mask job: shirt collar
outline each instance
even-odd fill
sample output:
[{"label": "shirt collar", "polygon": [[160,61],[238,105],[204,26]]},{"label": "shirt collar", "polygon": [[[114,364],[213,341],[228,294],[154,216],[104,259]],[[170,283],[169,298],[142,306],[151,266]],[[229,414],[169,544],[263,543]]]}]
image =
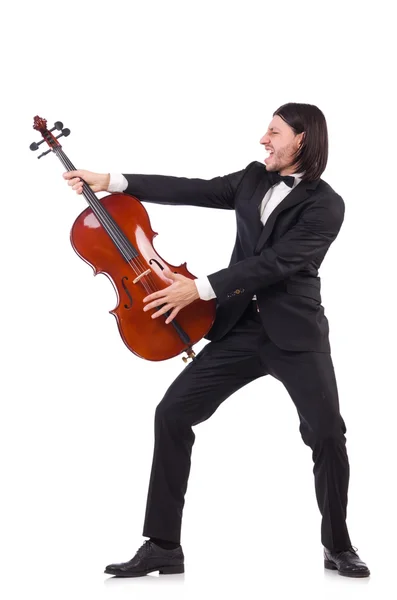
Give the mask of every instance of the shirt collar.
[{"label": "shirt collar", "polygon": [[301,181],[304,174],[304,172],[300,172],[302,173],[294,173],[290,175],[294,177],[294,182],[293,187],[296,187],[300,182]]}]

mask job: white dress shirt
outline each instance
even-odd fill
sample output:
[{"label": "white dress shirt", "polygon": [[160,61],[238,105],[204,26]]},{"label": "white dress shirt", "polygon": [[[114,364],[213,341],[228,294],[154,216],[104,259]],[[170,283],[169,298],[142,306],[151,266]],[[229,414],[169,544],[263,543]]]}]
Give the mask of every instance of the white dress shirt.
[{"label": "white dress shirt", "polygon": [[[265,224],[271,213],[286,196],[293,189],[300,183],[303,173],[292,174],[295,180],[292,188],[282,181],[274,185],[268,190],[263,199],[260,206],[259,215],[262,223]],[[208,277],[202,277],[194,280],[201,300],[209,300],[217,297],[209,281]],[[128,187],[128,181],[121,173],[111,173],[109,185],[107,191],[112,192],[122,192]],[[255,295],[252,299],[256,299]]]}]

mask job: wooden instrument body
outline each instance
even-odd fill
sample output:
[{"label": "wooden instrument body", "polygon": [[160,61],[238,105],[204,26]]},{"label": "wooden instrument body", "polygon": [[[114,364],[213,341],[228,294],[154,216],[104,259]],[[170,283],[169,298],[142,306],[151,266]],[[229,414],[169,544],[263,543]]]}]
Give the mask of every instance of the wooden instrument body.
[{"label": "wooden instrument body", "polygon": [[151,229],[148,214],[140,201],[130,195],[117,193],[106,196],[99,201],[139,253],[139,274],[150,269],[150,274],[133,283],[138,274],[134,269],[135,261],[127,262],[96,217],[91,208],[85,209],[78,217],[72,227],[70,236],[72,245],[77,254],[94,269],[94,274],[103,273],[110,279],[116,291],[117,297],[117,306],[109,312],[115,316],[121,337],[128,348],[139,357],[154,361],[161,361],[178,355],[187,350],[205,336],[215,320],[215,301],[197,300],[182,309],[174,319],[189,336],[190,341],[187,345],[180,337],[171,323],[165,324],[165,315],[152,319],[155,309],[144,312],[143,298],[170,285],[163,272],[164,267],[192,279],[196,278],[186,269],[186,263],[179,266],[170,265],[153,249],[153,238],[158,234]]}]

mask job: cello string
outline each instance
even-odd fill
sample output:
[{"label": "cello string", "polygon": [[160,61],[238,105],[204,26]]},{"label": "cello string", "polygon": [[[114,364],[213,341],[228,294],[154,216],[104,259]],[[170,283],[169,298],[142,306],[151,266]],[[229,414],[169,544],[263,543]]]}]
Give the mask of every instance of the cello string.
[{"label": "cello string", "polygon": [[[114,223],[112,218],[108,214],[95,194],[86,182],[82,184],[86,186],[86,191],[91,195],[91,199],[94,199],[97,211],[101,214],[102,218],[107,224],[113,235],[117,239],[116,245],[124,257],[128,265],[137,273],[134,267],[130,262],[135,259],[128,260],[128,255],[124,248],[126,248],[124,240],[119,233],[117,229],[117,223]],[[147,278],[147,282],[143,280],[140,280],[147,294],[154,292],[159,290],[150,273]],[[62,150],[56,154],[61,154],[64,160],[66,168],[70,168],[71,170],[75,170],[73,165],[66,155]],[[140,262],[138,254],[137,258],[138,268],[145,269],[144,265]],[[171,306],[170,310],[172,311],[174,307]],[[141,273],[145,272],[141,269]],[[127,242],[129,243],[128,237]]]},{"label": "cello string", "polygon": [[[94,206],[89,205],[95,216],[101,215],[103,221],[105,221],[110,231],[107,231],[108,234],[113,234],[114,238],[112,240],[120,251],[127,262],[128,262],[128,248],[125,244],[124,240],[119,236],[117,230],[114,226],[112,222],[108,218],[107,213],[89,186],[83,181],[83,186],[84,190],[91,198],[94,202]],[[71,170],[74,170],[72,164],[64,153],[62,153],[64,160],[63,162],[65,167]]]},{"label": "cello string", "polygon": [[[124,257],[127,263],[134,271],[137,275],[137,272],[132,263],[132,260],[136,260],[138,269],[140,268],[143,274],[145,267],[140,260],[138,254],[137,259],[129,259],[128,248],[125,250],[126,246],[124,241],[117,229],[117,223],[114,227],[113,221],[110,216],[99,201],[95,194],[86,182],[84,182],[86,189],[91,196],[91,199],[94,199],[97,211],[101,214],[102,218],[106,222],[114,237],[116,238],[117,242],[114,242]],[[159,289],[152,277],[152,272],[150,272],[147,277],[147,282],[143,280],[140,280],[147,294],[149,294],[159,290]],[[62,155],[64,165],[71,170],[75,170],[73,165],[64,152],[61,149],[56,155]],[[126,242],[129,242],[128,237]]]},{"label": "cello string", "polygon": [[[127,263],[134,271],[136,275],[143,273],[145,269],[143,264],[139,261],[136,269],[132,263],[134,259],[130,259],[130,250],[126,245],[122,237],[115,226],[113,221],[110,216],[99,201],[95,194],[88,185],[84,181],[85,191],[91,196],[91,200],[94,199],[96,211],[100,214],[102,218],[106,223],[112,235],[110,236],[118,249],[119,249]],[[148,294],[158,290],[159,289],[152,280],[146,281],[142,279],[140,281]],[[63,155],[64,161],[62,161],[67,168],[74,171],[74,167],[62,150],[61,152],[56,152]]]},{"label": "cello string", "polygon": [[[126,261],[134,270],[136,274],[140,274],[144,272],[145,269],[143,264],[138,262],[136,266],[138,270],[136,270],[132,261],[135,259],[130,259],[130,255],[131,251],[126,244],[125,240],[123,238],[123,233],[118,231],[118,226],[113,220],[99,201],[95,194],[88,185],[84,181],[85,190],[91,197],[95,204],[96,211],[100,214],[103,220],[107,225],[110,231],[110,236],[123,255]],[[153,286],[153,282],[148,282],[150,286],[149,288],[143,279],[142,284],[148,293],[158,290],[157,286]],[[74,171],[74,167],[64,153],[62,153],[68,164],[66,166]],[[127,244],[131,242],[126,237]]]}]

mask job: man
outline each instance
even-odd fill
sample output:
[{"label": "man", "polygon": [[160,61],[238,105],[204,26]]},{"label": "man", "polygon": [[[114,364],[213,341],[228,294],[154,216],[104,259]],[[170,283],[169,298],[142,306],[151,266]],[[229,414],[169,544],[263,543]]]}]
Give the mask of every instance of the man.
[{"label": "man", "polygon": [[324,114],[314,105],[289,103],[276,110],[266,133],[260,141],[269,153],[264,166],[254,161],[241,171],[208,180],[148,175],[115,175],[76,171],[63,174],[72,188],[81,194],[84,180],[95,191],[126,192],[145,202],[188,205],[235,210],[237,221],[237,236],[229,267],[196,280],[168,272],[172,285],[145,298],[145,311],[163,305],[151,318],[161,318],[170,309],[167,324],[187,305],[198,298],[217,301],[216,319],[207,337],[210,341],[175,380],[156,409],[155,422],[155,443],[143,534],[148,538],[129,562],[107,566],[105,572],[118,576],[139,576],[157,570],[161,573],[180,573],[184,571],[184,558],[180,540],[182,515],[190,468],[191,452],[195,437],[192,427],[209,418],[223,401],[238,389],[257,378],[269,374],[283,383],[297,409],[302,439],[312,450],[316,497],[322,516],[321,532],[325,567],[346,576],[364,577],[371,574],[351,544],[346,524],[349,465],[346,449],[345,424],[340,414],[337,387],[330,350],[328,322],[321,303],[319,268],[344,219],[344,201],[321,177],[328,159],[328,134]]}]

